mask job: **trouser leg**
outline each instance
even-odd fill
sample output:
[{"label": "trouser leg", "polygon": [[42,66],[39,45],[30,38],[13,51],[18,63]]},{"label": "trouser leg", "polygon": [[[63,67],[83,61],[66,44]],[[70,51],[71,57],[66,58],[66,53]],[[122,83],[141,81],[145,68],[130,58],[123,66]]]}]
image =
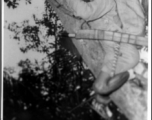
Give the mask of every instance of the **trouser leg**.
[{"label": "trouser leg", "polygon": [[[105,57],[105,62],[103,64],[102,69],[97,78],[95,82],[94,83],[93,87],[96,93],[103,96],[108,95],[119,88],[127,81],[129,77],[129,73],[126,71],[132,68],[137,65],[139,58],[138,52],[134,46],[126,45],[125,44],[121,46],[120,50],[122,54],[122,56],[119,56],[116,66],[115,71],[115,75],[113,76],[112,77],[111,73],[113,70],[113,59],[115,54],[114,53],[112,48],[113,44],[110,49],[107,45],[106,47],[108,50],[107,55]],[[97,100],[101,101],[103,100],[98,99],[99,97],[98,98],[97,96]],[[109,55],[108,53],[109,51]]]}]

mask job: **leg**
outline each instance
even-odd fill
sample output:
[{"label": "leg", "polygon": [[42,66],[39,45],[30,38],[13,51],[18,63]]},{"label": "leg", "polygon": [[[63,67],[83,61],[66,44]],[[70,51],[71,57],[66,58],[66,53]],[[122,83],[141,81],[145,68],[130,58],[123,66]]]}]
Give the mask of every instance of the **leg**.
[{"label": "leg", "polygon": [[[139,54],[135,47],[131,45],[125,44],[123,44],[120,48],[121,54],[123,55],[118,57],[118,60],[115,65],[113,64],[113,60],[115,57],[115,55],[113,47],[114,45],[107,43],[108,44],[104,44],[104,50],[106,50],[106,53],[102,68],[102,69],[93,85],[93,88],[97,94],[96,97],[96,99],[94,103],[95,108],[97,111],[101,111],[100,113],[104,115],[103,116],[107,117],[106,116],[110,117],[112,116],[107,114],[110,112],[106,110],[109,110],[105,108],[108,108],[107,104],[108,104],[110,100],[108,98],[109,94],[110,94],[121,87],[128,79],[129,77],[129,73],[126,71],[136,66],[139,60]],[[115,71],[115,75],[111,74],[112,72],[113,74],[113,66],[115,66],[116,65]]]},{"label": "leg", "polygon": [[122,56],[120,56],[119,55],[118,60],[116,64],[116,68],[115,71],[116,75],[112,77],[111,74],[112,69],[113,65],[113,59],[115,55],[113,47],[114,45],[110,43],[106,43],[105,45],[104,43],[104,48],[107,52],[102,68],[102,69],[97,78],[95,82],[94,83],[93,88],[98,95],[97,96],[97,100],[102,102],[102,101],[99,96],[101,95],[103,96],[111,94],[111,93],[119,88],[127,81],[129,77],[129,73],[126,71],[136,66],[139,60],[139,54],[137,50],[134,46],[126,44],[121,44],[120,50],[122,54]]}]

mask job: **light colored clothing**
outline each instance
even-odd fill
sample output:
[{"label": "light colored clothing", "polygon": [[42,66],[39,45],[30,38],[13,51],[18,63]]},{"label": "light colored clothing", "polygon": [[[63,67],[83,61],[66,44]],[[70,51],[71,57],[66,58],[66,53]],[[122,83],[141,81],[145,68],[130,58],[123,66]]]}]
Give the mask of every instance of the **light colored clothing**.
[{"label": "light colored clothing", "polygon": [[[123,72],[124,72],[136,66],[139,60],[139,54],[137,49],[132,45],[130,45],[123,43],[119,46],[119,45],[113,42],[108,41],[104,41],[100,44],[102,44],[102,46],[106,53],[105,54],[104,60],[102,68],[102,71],[107,72],[111,74],[112,77],[114,75],[112,74],[117,74]],[[120,55],[117,55],[117,51],[115,50],[117,47],[121,47],[119,49]],[[115,57],[119,57],[116,60],[115,62]]]},{"label": "light colored clothing", "polygon": [[[94,0],[90,2],[85,2],[81,0],[65,0],[67,4],[67,8],[75,14],[73,15],[80,17],[85,20],[89,22],[91,29],[99,29],[104,30],[115,31],[132,34],[137,35],[142,35],[144,34],[145,24],[145,20],[143,12],[140,4],[138,0]],[[139,54],[135,46],[128,44],[122,43],[121,42],[120,47],[118,43],[107,41],[102,41],[100,42],[105,52],[105,56],[102,68],[102,70],[111,74],[112,73],[114,68],[115,68],[115,74],[126,71],[136,66],[139,60]],[[123,56],[120,56],[116,55],[115,49],[116,49],[119,48],[122,55]]]},{"label": "light colored clothing", "polygon": [[88,21],[93,20],[99,18],[98,20],[91,23],[90,23],[92,28],[106,30],[110,30],[114,31],[114,29],[118,29],[119,26],[120,28],[120,24],[122,24],[122,29],[119,28],[120,31],[121,29],[121,32],[129,33],[137,35],[143,34],[145,25],[145,23],[144,18],[145,20],[144,14],[142,10],[142,8],[138,0],[94,0],[88,3],[81,0],[62,0],[67,3],[67,8],[69,8],[69,10],[73,12],[74,15],[80,17],[85,20]]}]

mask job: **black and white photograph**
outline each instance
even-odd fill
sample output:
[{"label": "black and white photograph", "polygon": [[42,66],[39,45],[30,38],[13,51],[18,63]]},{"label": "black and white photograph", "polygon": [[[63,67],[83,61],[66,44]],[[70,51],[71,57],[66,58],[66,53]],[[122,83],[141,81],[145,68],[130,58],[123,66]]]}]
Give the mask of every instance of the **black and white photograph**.
[{"label": "black and white photograph", "polygon": [[150,97],[151,88],[150,69],[151,65],[150,61],[151,55],[149,54],[150,50],[150,28],[151,22],[149,14],[151,7],[151,0],[2,0],[3,16],[2,23],[2,76],[1,95],[2,99],[1,106],[1,120],[151,120],[149,117],[149,106],[148,102]]}]

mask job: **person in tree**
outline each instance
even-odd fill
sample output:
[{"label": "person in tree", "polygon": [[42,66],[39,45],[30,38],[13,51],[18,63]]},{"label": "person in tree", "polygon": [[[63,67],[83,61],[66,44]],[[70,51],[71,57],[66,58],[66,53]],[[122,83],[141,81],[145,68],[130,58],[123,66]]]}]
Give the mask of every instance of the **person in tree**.
[{"label": "person in tree", "polygon": [[[102,30],[113,31],[122,33],[126,33],[135,35],[144,36],[145,34],[145,18],[143,9],[139,1],[140,0],[94,0],[86,2],[81,0],[59,0],[62,5],[62,2],[66,2],[66,6],[65,7],[72,12],[74,16],[78,17],[86,21],[89,25],[89,29],[97,29]],[[105,53],[103,64],[101,67],[101,70],[93,85],[93,88],[96,94],[96,98],[94,102],[94,105],[99,104],[106,104],[109,102],[108,97],[110,94],[119,88],[127,81],[129,77],[129,73],[128,71],[133,68],[138,64],[139,60],[139,54],[137,49],[136,46],[130,44],[124,43],[118,43],[110,41],[101,41],[101,44],[103,49]],[[103,108],[97,106],[98,111]],[[83,29],[87,29],[86,27]]]}]

